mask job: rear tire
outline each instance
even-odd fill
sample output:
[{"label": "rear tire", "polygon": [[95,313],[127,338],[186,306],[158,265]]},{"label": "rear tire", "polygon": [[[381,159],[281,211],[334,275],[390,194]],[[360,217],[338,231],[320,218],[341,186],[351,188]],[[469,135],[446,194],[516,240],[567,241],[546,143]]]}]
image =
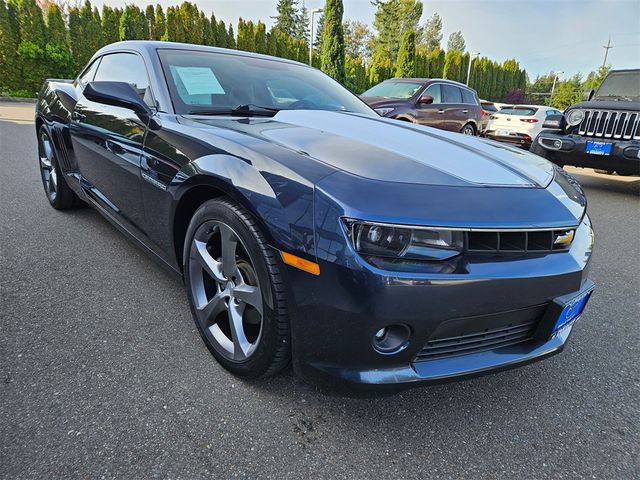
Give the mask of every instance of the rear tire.
[{"label": "rear tire", "polygon": [[471,124],[466,124],[462,129],[460,132],[461,133],[464,135],[475,136],[476,134],[476,132],[474,126]]},{"label": "rear tire", "polygon": [[53,142],[46,127],[43,124],[38,131],[38,151],[40,175],[47,198],[52,207],[59,210],[69,209],[80,205],[81,201],[68,185],[64,174],[60,168],[57,159]]},{"label": "rear tire", "polygon": [[288,364],[290,357],[290,330],[284,282],[279,259],[264,237],[252,216],[243,208],[227,199],[221,198],[205,202],[195,213],[190,222],[186,235],[183,256],[183,268],[187,293],[196,325],[208,349],[223,367],[237,376],[251,378],[266,377],[277,373]]}]

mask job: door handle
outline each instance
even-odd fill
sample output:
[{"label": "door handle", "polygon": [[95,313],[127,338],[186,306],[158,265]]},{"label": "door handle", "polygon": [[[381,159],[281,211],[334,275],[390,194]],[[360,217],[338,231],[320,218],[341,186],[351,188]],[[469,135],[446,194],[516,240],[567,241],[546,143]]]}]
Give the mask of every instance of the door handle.
[{"label": "door handle", "polygon": [[444,114],[445,112],[445,110],[444,109],[440,109],[439,111],[438,109],[438,114]]},{"label": "door handle", "polygon": [[468,110],[462,110],[462,113],[467,114],[468,112]]}]

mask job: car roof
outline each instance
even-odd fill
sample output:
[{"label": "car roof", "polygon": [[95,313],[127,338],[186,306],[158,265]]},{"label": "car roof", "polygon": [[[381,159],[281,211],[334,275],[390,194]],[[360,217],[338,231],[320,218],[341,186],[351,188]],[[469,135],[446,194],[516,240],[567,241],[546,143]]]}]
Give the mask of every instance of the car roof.
[{"label": "car roof", "polygon": [[451,80],[439,78],[428,78],[406,77],[395,77],[384,80],[382,83],[392,81],[402,83],[420,83],[424,84],[432,82],[441,82],[463,87],[472,90],[474,89],[465,84]]},{"label": "car roof", "polygon": [[94,57],[116,51],[128,50],[132,50],[141,52],[152,53],[159,49],[167,49],[182,50],[230,54],[240,56],[256,58],[260,58],[277,61],[304,66],[309,66],[303,63],[283,58],[239,50],[176,42],[144,40],[127,40],[113,43],[106,46],[97,51]]}]

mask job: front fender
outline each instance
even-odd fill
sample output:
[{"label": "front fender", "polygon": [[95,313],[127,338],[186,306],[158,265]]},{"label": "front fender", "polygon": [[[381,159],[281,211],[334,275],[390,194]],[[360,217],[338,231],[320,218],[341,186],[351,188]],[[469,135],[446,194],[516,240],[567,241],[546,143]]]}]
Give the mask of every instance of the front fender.
[{"label": "front fender", "polygon": [[204,185],[212,187],[222,192],[251,212],[269,241],[277,249],[300,253],[315,260],[315,248],[313,228],[313,185],[291,171],[279,172],[274,169],[260,171],[253,165],[247,161],[229,154],[214,154],[201,157],[187,164],[176,176],[172,184],[176,204],[193,188]]}]

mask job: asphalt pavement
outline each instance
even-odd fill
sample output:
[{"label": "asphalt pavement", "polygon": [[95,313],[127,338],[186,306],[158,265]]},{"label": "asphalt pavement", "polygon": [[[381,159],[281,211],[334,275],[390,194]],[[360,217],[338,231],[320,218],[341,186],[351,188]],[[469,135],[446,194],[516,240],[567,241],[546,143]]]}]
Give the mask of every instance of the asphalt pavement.
[{"label": "asphalt pavement", "polygon": [[598,288],[563,354],[526,367],[462,382],[419,388],[380,398],[353,398],[323,393],[295,378],[290,370],[265,381],[245,382],[231,376],[216,363],[197,334],[182,286],[91,208],[58,213],[48,205],[38,175],[32,104],[0,104],[0,478],[355,478],[558,479],[565,478],[640,479],[640,178],[599,175],[590,171],[572,170],[586,190],[597,243],[590,273]]}]

